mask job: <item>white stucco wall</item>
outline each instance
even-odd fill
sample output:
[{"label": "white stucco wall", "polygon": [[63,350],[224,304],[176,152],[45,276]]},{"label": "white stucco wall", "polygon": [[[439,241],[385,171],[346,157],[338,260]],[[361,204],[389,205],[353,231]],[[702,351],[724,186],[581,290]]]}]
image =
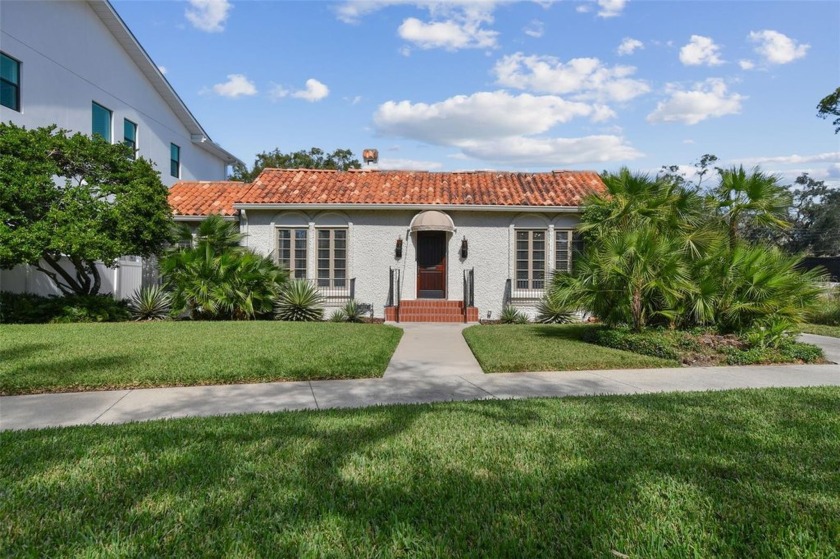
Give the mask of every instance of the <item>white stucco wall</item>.
[{"label": "white stucco wall", "polygon": [[[0,106],[0,120],[30,127],[38,127],[52,124],[73,131],[91,134],[92,105],[94,101],[112,111],[112,142],[123,141],[123,122],[126,118],[138,124],[138,154],[156,163],[163,183],[170,186],[177,180],[225,180],[226,165],[223,160],[192,143],[190,133],[87,3],[78,1],[4,1],[0,9],[0,51],[20,61],[20,89],[21,113]],[[181,178],[177,179],[170,175],[170,142],[181,147]]]},{"label": "white stucco wall", "polygon": [[[399,268],[402,278],[401,299],[417,299],[416,235],[409,233],[409,224],[418,211],[358,211],[336,212],[264,211],[248,210],[241,224],[247,246],[263,254],[273,254],[276,248],[276,227],[310,227],[308,258],[308,267],[312,277],[316,268],[315,239],[314,231],[321,226],[348,226],[348,277],[356,279],[356,301],[373,304],[375,316],[383,317],[388,294],[389,268]],[[506,281],[514,275],[514,240],[516,228],[545,228],[551,233],[557,228],[574,228],[579,220],[577,214],[562,213],[526,214],[498,212],[446,211],[455,224],[456,232],[447,235],[447,300],[463,300],[463,271],[475,269],[475,303],[481,318],[486,318],[489,310],[492,318],[498,318],[503,306]],[[534,301],[515,300],[514,304],[534,316]],[[402,259],[395,258],[395,244],[400,236],[404,241]],[[459,254],[463,237],[468,240],[469,254],[465,260]],[[548,253],[554,255],[553,235],[549,234]],[[553,259],[548,266],[553,268]]]}]

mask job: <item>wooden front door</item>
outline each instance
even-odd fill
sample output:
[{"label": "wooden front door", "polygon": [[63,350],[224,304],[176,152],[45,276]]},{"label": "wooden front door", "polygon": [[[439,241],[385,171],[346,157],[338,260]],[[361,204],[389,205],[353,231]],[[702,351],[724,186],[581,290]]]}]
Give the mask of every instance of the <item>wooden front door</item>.
[{"label": "wooden front door", "polygon": [[446,233],[441,231],[419,231],[417,235],[417,258],[418,262],[417,293],[417,298],[438,298],[442,299],[446,297]]}]

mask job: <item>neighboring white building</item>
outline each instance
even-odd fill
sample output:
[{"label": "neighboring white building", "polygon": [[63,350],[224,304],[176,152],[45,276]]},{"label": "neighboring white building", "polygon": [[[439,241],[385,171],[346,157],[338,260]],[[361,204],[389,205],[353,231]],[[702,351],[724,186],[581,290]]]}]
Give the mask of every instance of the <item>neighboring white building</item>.
[{"label": "neighboring white building", "polygon": [[552,172],[548,173],[352,171],[292,170],[267,169],[251,184],[228,182],[181,182],[170,189],[170,202],[177,221],[195,221],[214,213],[239,221],[247,247],[274,258],[296,278],[310,279],[335,307],[350,298],[373,305],[374,316],[403,321],[475,322],[480,318],[497,318],[506,304],[512,304],[533,315],[553,270],[570,271],[573,257],[574,231],[579,221],[582,202],[586,195],[606,189],[595,172]]},{"label": "neighboring white building", "polygon": [[[125,142],[134,145],[137,154],[153,162],[164,184],[169,186],[180,180],[222,180],[226,178],[228,167],[239,160],[212,141],[107,0],[69,1],[3,0],[0,6],[0,121],[34,128],[54,124],[71,132],[98,133],[112,143]],[[112,292],[117,298],[128,297],[141,283],[143,265],[136,257],[122,258],[119,267],[108,270],[103,266],[103,293]],[[0,290],[59,295],[59,290],[47,277],[28,266],[20,266],[12,270],[0,271]]]},{"label": "neighboring white building", "polygon": [[67,1],[3,0],[0,10],[0,40],[2,91],[0,95],[0,120],[32,128],[54,124],[68,130],[87,134],[98,133],[113,143],[132,142],[139,155],[154,162],[163,182],[168,186],[179,180],[222,180],[226,178],[227,168],[239,160],[212,141],[107,0]]}]

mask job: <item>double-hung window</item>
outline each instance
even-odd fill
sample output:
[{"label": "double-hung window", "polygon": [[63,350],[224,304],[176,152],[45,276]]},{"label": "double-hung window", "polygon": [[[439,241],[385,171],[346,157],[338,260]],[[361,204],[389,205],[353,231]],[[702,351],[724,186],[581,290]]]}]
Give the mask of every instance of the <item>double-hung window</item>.
[{"label": "double-hung window", "polygon": [[319,287],[343,288],[347,286],[347,229],[317,229],[317,282]]},{"label": "double-hung window", "polygon": [[20,112],[20,62],[4,54],[0,53],[0,105],[4,106],[15,111]]},{"label": "double-hung window", "polygon": [[130,148],[131,148],[131,157],[133,160],[136,156],[137,146],[137,124],[127,119],[124,119],[124,144]]},{"label": "double-hung window", "polygon": [[180,147],[172,142],[170,145],[170,172],[171,176],[176,178],[180,178]]},{"label": "double-hung window", "polygon": [[93,101],[92,106],[92,133],[99,136],[106,141],[110,143],[112,140],[112,111]]},{"label": "double-hung window", "polygon": [[283,228],[278,230],[278,263],[282,266],[289,270],[290,276],[295,279],[307,279],[307,249],[308,229],[304,228]]},{"label": "double-hung window", "polygon": [[516,230],[515,289],[524,290],[541,290],[545,288],[546,266],[546,230]]},{"label": "double-hung window", "polygon": [[565,273],[572,273],[574,232],[572,229],[559,229],[555,231],[555,271]]}]

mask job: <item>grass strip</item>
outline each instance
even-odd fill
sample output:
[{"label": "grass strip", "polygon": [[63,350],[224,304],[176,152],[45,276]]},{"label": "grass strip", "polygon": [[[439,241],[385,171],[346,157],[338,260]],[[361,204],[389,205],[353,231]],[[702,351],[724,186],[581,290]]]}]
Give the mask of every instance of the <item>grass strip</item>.
[{"label": "grass strip", "polygon": [[0,555],[21,556],[421,557],[611,557],[611,550],[634,557],[837,557],[840,534],[840,388],[833,387],[413,405],[323,412],[296,412],[0,433]]},{"label": "grass strip", "polygon": [[165,322],[23,325],[0,325],[0,395],[143,387],[376,377],[383,374],[402,334],[401,329],[382,325],[322,323],[255,322]]}]

